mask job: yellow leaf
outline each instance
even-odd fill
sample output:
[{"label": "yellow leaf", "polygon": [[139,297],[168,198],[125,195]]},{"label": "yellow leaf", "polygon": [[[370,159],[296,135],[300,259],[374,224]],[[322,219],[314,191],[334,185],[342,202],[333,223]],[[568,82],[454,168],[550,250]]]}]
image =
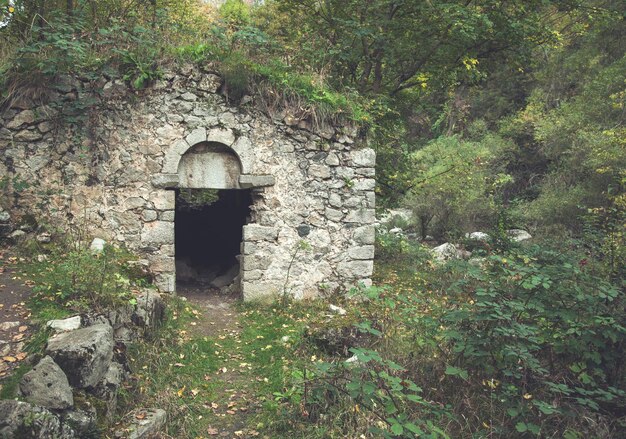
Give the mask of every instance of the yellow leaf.
[{"label": "yellow leaf", "polygon": [[183,386],[182,388],[177,391],[177,395],[180,397],[182,397],[186,388],[186,386]]},{"label": "yellow leaf", "polygon": [[528,400],[532,398],[532,395],[528,393],[527,393],[523,395],[523,398],[527,400]]}]

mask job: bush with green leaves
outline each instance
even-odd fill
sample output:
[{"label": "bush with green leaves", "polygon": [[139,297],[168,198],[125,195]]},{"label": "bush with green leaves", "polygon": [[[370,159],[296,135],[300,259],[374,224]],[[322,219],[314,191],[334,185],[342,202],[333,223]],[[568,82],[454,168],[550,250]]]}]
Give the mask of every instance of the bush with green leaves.
[{"label": "bush with green leaves", "polygon": [[36,314],[47,315],[47,311],[54,312],[54,308],[77,312],[98,311],[135,302],[134,290],[148,284],[147,276],[137,265],[132,263],[136,259],[128,251],[105,244],[103,251],[93,251],[83,245],[71,244],[54,248],[39,262],[34,262],[26,268],[35,285],[32,306]]}]

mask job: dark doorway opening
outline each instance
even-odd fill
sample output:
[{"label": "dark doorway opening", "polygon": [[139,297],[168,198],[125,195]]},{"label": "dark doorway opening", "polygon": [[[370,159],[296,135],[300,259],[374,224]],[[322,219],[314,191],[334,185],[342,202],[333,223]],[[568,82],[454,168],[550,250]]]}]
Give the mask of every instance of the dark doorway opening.
[{"label": "dark doorway opening", "polygon": [[176,195],[175,244],[177,284],[201,284],[221,288],[232,284],[239,273],[239,257],[243,226],[247,223],[252,201],[250,190],[178,189]]}]

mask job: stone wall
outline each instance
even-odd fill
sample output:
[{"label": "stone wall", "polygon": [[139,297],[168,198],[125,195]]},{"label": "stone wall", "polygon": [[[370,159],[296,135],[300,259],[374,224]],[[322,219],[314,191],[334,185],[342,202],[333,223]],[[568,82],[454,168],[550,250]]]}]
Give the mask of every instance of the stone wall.
[{"label": "stone wall", "polygon": [[[180,177],[181,169],[198,169],[197,163],[186,157],[200,145],[223,148],[235,157],[235,180],[227,176],[227,186],[252,189],[251,217],[243,232],[240,282],[245,299],[254,299],[287,292],[297,298],[314,296],[324,289],[333,289],[362,281],[368,283],[373,267],[374,245],[374,178],[375,152],[362,146],[353,127],[315,128],[284,113],[271,119],[256,109],[253,100],[246,97],[238,107],[229,105],[218,92],[222,79],[213,73],[183,67],[182,72],[168,73],[150,89],[133,93],[120,81],[89,83],[69,79],[57,85],[49,104],[36,106],[22,101],[3,111],[0,121],[0,204],[14,219],[33,215],[43,227],[67,229],[69,225],[93,235],[124,245],[147,259],[161,291],[175,292],[175,259],[174,248],[175,188],[181,185],[202,185],[203,179]],[[207,147],[207,154],[220,154]],[[90,110],[81,108],[88,102]]]}]

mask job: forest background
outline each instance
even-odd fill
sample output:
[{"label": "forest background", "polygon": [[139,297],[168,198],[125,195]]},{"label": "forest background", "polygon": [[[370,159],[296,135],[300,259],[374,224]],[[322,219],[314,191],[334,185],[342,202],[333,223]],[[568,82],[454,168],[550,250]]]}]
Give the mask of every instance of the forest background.
[{"label": "forest background", "polygon": [[[625,429],[625,321],[624,298],[626,193],[626,10],[621,0],[442,0],[279,0],[259,2],[228,0],[217,7],[193,0],[0,0],[0,97],[3,107],[20,98],[45,101],[55,80],[69,74],[96,80],[102,77],[123,79],[138,91],[158,80],[164,69],[182,62],[216,66],[225,78],[224,93],[235,104],[246,95],[253,96],[269,114],[285,111],[320,124],[330,121],[356,124],[377,152],[377,201],[381,209],[401,207],[412,211],[412,221],[397,219],[397,225],[427,241],[455,241],[487,259],[481,270],[462,261],[435,268],[422,244],[394,234],[380,233],[377,243],[377,279],[381,287],[366,291],[373,310],[360,328],[378,341],[359,351],[362,367],[357,371],[340,370],[330,361],[317,370],[320,404],[330,410],[346,397],[382,423],[380,435],[445,435],[469,437],[520,435],[614,437]],[[533,245],[521,247],[506,237],[508,229],[526,229],[533,234]],[[489,233],[489,242],[471,242],[465,234],[479,230]],[[488,422],[473,414],[487,407],[492,415]],[[443,376],[439,391],[433,391],[433,376]],[[414,371],[398,382],[398,370]]]}]

